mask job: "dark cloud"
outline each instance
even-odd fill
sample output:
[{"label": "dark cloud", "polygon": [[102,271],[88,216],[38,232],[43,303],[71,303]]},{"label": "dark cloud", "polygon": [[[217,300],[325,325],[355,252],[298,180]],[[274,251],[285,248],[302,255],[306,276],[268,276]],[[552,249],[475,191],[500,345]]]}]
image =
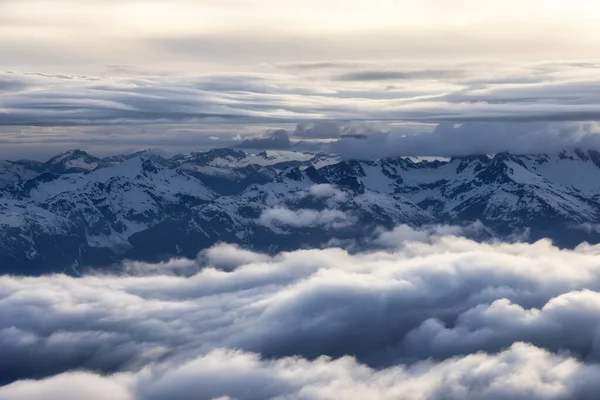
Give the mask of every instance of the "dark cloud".
[{"label": "dark cloud", "polygon": [[321,139],[324,138],[339,138],[344,130],[345,126],[335,121],[322,121],[324,122],[310,123],[299,123],[293,133],[294,136],[305,138]]},{"label": "dark cloud", "polygon": [[579,148],[584,149],[600,149],[600,124],[588,122],[467,122],[462,124],[444,123],[440,124],[430,133],[413,133],[394,129],[361,137],[344,137],[330,145],[330,149],[349,158],[369,159],[393,156],[408,156],[413,155],[450,157],[477,154],[493,154],[507,151],[519,154],[552,153],[567,149]]},{"label": "dark cloud", "polygon": [[362,139],[367,139],[368,136],[364,134],[360,133],[356,133],[358,134],[345,134],[341,135],[341,138],[345,138]]},{"label": "dark cloud", "polygon": [[27,87],[28,86],[26,82],[10,79],[9,77],[5,76],[4,77],[0,76],[0,93],[5,92],[14,92],[26,89]]},{"label": "dark cloud", "polygon": [[2,101],[6,112],[0,114],[0,125],[75,126],[79,125],[167,123],[216,119],[229,120],[248,120],[261,121],[263,111],[279,106],[268,101],[247,101],[239,94],[239,102],[231,102],[226,93],[230,91],[241,91],[259,93],[266,91],[264,83],[260,84],[261,79],[248,77],[243,81],[238,77],[207,79],[163,78],[158,77],[138,78],[106,78],[102,79],[77,76],[62,76],[42,74],[28,75],[5,75],[6,85],[25,85],[36,90],[2,94]]},{"label": "dark cloud", "polygon": [[[346,65],[347,72],[339,73],[350,79],[367,81],[366,85],[342,84],[327,74],[317,79],[310,76],[299,78],[289,74],[215,74],[192,77],[172,76],[96,77],[72,75],[4,73],[0,79],[3,87],[33,89],[1,93],[4,112],[0,116],[0,125],[74,125],[172,123],[190,121],[208,121],[215,118],[248,122],[284,120],[290,122],[301,120],[409,120],[433,123],[444,121],[459,122],[483,120],[492,121],[594,120],[600,117],[600,100],[597,81],[590,78],[591,67],[571,67],[564,72],[555,67],[543,73],[532,66],[518,75],[513,68],[497,74],[483,74],[483,67],[457,67],[445,69],[417,69],[404,71],[370,70],[354,70]],[[339,134],[323,124],[299,131],[299,135],[319,137]],[[437,79],[439,87],[418,83],[421,79]],[[397,79],[407,80],[400,89],[390,84]],[[129,67],[117,67],[117,72],[127,75]],[[368,81],[380,82],[369,87]],[[378,83],[391,82],[383,88]]]},{"label": "dark cloud", "polygon": [[343,137],[362,137],[368,134],[377,132],[377,125],[365,122],[350,122],[328,121],[317,121],[315,122],[304,122],[298,123],[295,129],[290,134],[296,138],[307,139],[335,139]]},{"label": "dark cloud", "polygon": [[[289,148],[323,150],[329,147],[317,143],[332,139],[341,139],[332,149],[354,155],[353,147],[365,146],[363,154],[460,155],[472,152],[537,152],[575,145],[596,146],[592,127],[587,134],[585,126],[595,126],[594,121],[600,120],[600,101],[595,64],[534,64],[526,66],[497,66],[470,64],[433,68],[429,65],[398,68],[379,63],[355,63],[349,61],[305,63],[284,66],[276,73],[216,73],[198,76],[164,75],[129,66],[114,66],[117,76],[92,76],[40,73],[0,73],[0,128],[11,127],[15,131],[0,134],[3,152],[15,151],[25,143],[30,150],[33,144],[52,146],[67,142],[69,147],[84,147],[90,143],[106,142],[108,135],[118,136],[123,146],[132,147],[135,140],[147,147],[171,146],[182,148],[198,143],[198,148],[217,147],[240,144],[245,147],[282,149]],[[399,121],[431,125],[443,123],[432,135],[429,130],[396,128]],[[338,81],[335,76],[370,73],[364,81]],[[268,129],[286,130],[290,143],[282,136],[258,135]],[[579,126],[572,135],[554,132],[567,126]],[[163,135],[131,134],[141,130],[159,132],[162,128],[169,132]],[[218,133],[192,136],[189,125],[197,125],[193,130]],[[224,134],[219,125],[238,125]],[[178,124],[189,130],[171,133]],[[422,82],[420,78],[435,77],[435,82]],[[463,124],[457,129],[447,129],[453,124]],[[219,144],[211,145],[215,137],[220,139]],[[397,76],[386,77],[390,70]]]},{"label": "dark cloud", "polygon": [[242,142],[233,146],[234,147],[248,149],[269,149],[288,150],[291,148],[291,144],[287,130],[276,130],[265,135],[257,138],[252,138],[241,141]]},{"label": "dark cloud", "polygon": [[343,81],[383,81],[406,80],[425,80],[452,79],[459,78],[464,76],[464,72],[457,70],[427,70],[405,71],[390,71],[368,70],[366,71],[360,71],[345,73],[336,77],[336,79]]}]

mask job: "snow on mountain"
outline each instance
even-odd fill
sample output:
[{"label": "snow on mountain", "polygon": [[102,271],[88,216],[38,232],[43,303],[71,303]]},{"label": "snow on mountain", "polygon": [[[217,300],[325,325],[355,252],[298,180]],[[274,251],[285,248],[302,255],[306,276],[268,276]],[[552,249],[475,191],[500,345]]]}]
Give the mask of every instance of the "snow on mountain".
[{"label": "snow on mountain", "polygon": [[212,188],[220,194],[225,195],[239,194],[247,187],[252,184],[264,184],[273,180],[277,176],[278,172],[288,168],[296,167],[321,166],[333,164],[339,161],[338,156],[321,153],[316,154],[288,151],[264,151],[255,154],[236,149],[215,149],[205,152],[195,152],[185,155],[178,155],[169,160],[174,164]]},{"label": "snow on mountain", "polygon": [[91,171],[98,167],[102,161],[102,160],[91,155],[81,150],[75,149],[58,155],[52,158],[45,163],[45,167],[50,171],[56,173],[73,173]]},{"label": "snow on mountain", "polygon": [[[58,245],[61,241],[66,241],[62,248],[45,249],[51,253],[75,252],[77,262],[80,251],[88,251],[93,248],[101,248],[116,252],[130,246],[128,239],[131,235],[149,228],[169,218],[175,218],[185,213],[188,208],[213,199],[217,196],[196,179],[177,169],[171,169],[144,157],[135,157],[120,164],[86,173],[71,173],[63,175],[43,174],[15,185],[3,192],[0,201],[0,242],[20,238],[19,248],[26,248],[28,254],[41,253],[37,246],[50,246],[48,235],[54,235]],[[15,262],[20,256],[12,251],[7,257]]]},{"label": "snow on mountain", "polygon": [[23,180],[31,178],[35,176],[39,173],[35,170],[27,168],[27,167],[14,162],[0,160],[0,188],[4,187]]},{"label": "snow on mountain", "polygon": [[186,163],[204,166],[208,166],[220,168],[237,169],[253,165],[265,167],[269,166],[278,169],[303,165],[314,165],[318,167],[339,162],[339,156],[322,153],[315,154],[280,150],[268,150],[257,153],[256,154],[234,149],[214,149],[206,152],[196,152],[185,155],[176,156],[172,159],[181,163]]},{"label": "snow on mountain", "polygon": [[584,152],[578,150],[570,152],[565,151],[555,155],[539,155],[521,156],[520,158],[527,169],[536,173],[546,178],[549,182],[560,185],[569,191],[573,189],[582,193],[596,197],[600,195],[600,186],[598,183],[598,170],[600,167],[600,153],[594,151]]},{"label": "snow on mountain", "polygon": [[77,150],[64,153],[40,164],[0,162],[0,265],[13,272],[56,270],[57,266],[83,265],[107,265],[125,258],[142,259],[160,259],[176,255],[192,257],[200,250],[220,241],[231,242],[266,251],[275,251],[347,241],[356,245],[369,240],[375,231],[404,223],[415,226],[437,223],[463,224],[480,221],[499,235],[528,231],[531,239],[549,237],[566,246],[573,246],[584,240],[600,243],[600,232],[582,227],[600,226],[600,152],[576,150],[544,155],[522,155],[506,154],[459,157],[448,160],[413,158],[391,158],[375,160],[340,160],[337,155],[268,151],[254,154],[235,149],[216,149],[167,158],[145,151],[128,156],[99,159]]}]

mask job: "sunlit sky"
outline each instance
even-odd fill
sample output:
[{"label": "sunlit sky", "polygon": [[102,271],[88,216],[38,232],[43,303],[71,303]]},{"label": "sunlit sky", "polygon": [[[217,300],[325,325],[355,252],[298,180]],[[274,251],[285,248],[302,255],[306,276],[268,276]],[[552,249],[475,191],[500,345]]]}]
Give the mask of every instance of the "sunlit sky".
[{"label": "sunlit sky", "polygon": [[251,65],[274,61],[320,60],[333,58],[354,59],[492,59],[497,57],[522,59],[559,58],[594,58],[600,46],[600,2],[589,0],[314,0],[166,0],[0,0],[0,49],[3,55],[0,64],[5,68],[61,69],[61,72],[95,73],[104,65],[145,63],[182,70],[203,68],[238,69],[240,64]]},{"label": "sunlit sky", "polygon": [[[261,137],[284,127],[292,140],[299,140],[294,125],[313,121],[361,121],[361,128],[334,129],[333,135],[321,132],[310,134],[336,140],[344,129],[362,133],[391,129],[389,124],[416,124],[434,129],[437,123],[546,121],[567,122],[594,122],[600,120],[600,1],[583,0],[284,0],[0,0],[0,158],[14,158],[36,153],[40,158],[66,146],[106,150],[160,146],[203,147],[236,143],[248,137]],[[376,121],[378,127],[365,129],[364,121]],[[579,124],[572,132],[582,132]],[[389,125],[381,129],[381,120]]]}]

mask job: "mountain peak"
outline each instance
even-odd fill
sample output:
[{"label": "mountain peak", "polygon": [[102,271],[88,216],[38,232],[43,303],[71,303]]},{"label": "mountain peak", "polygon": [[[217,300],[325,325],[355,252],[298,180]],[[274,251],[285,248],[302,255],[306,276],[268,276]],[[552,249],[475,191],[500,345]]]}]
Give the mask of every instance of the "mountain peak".
[{"label": "mountain peak", "polygon": [[65,160],[82,157],[86,157],[95,158],[88,153],[82,150],[78,149],[72,149],[67,151],[66,151],[55,156],[51,158],[47,161],[47,164],[54,164],[64,162]]},{"label": "mountain peak", "polygon": [[247,153],[241,150],[234,149],[228,148],[216,148],[208,151],[200,152],[193,152],[187,155],[179,156],[174,158],[175,161],[185,161],[194,163],[199,164],[209,164],[215,161],[221,159],[228,161],[239,161],[247,157]]},{"label": "mountain peak", "polygon": [[212,149],[205,153],[206,154],[217,157],[232,157],[237,159],[241,159],[247,156],[246,152],[242,150],[229,148],[215,148],[217,149]]},{"label": "mountain peak", "polygon": [[[400,157],[366,161],[340,160],[339,156],[325,153],[314,154],[279,150],[256,153],[224,148],[165,159],[152,152],[141,152],[132,156],[98,159],[79,149],[70,150],[54,157],[34,171],[25,165],[7,166],[0,173],[0,199],[8,200],[0,217],[0,264],[15,266],[12,255],[26,248],[35,255],[30,265],[46,266],[49,259],[58,268],[86,256],[100,266],[129,256],[133,259],[178,254],[177,245],[192,256],[217,240],[243,244],[256,238],[266,246],[302,245],[308,239],[319,245],[330,240],[333,235],[362,233],[367,236],[372,229],[404,223],[417,225],[432,222],[459,224],[480,220],[492,229],[510,234],[517,228],[531,228],[532,235],[543,234],[576,245],[580,238],[600,242],[600,236],[585,236],[577,227],[583,223],[597,221],[600,215],[600,152],[570,150],[562,153],[521,155],[506,153],[457,157],[450,161],[426,162]],[[293,215],[304,210],[314,213],[346,213],[354,223],[333,233],[318,220],[309,226]],[[291,210],[278,216],[291,223],[283,237],[281,231],[270,231],[259,220],[264,213],[282,207]],[[52,243],[71,243],[70,247],[45,246],[48,234]],[[547,220],[556,221],[557,230],[547,233]]]},{"label": "mountain peak", "polygon": [[72,149],[51,158],[45,164],[49,171],[55,173],[80,172],[90,171],[98,167],[102,160],[93,156],[86,152],[79,149]]}]

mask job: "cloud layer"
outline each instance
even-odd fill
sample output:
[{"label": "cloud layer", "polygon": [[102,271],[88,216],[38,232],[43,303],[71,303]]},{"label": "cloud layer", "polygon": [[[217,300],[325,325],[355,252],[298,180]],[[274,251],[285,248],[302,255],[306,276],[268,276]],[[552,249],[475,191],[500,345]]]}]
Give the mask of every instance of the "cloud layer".
[{"label": "cloud layer", "polygon": [[424,399],[440,400],[513,399],[546,399],[551,400],[594,399],[600,386],[595,378],[600,371],[597,365],[584,364],[566,356],[559,356],[530,345],[519,343],[494,356],[481,353],[464,357],[450,359],[439,363],[422,362],[407,366],[398,366],[380,370],[374,370],[358,363],[350,357],[333,360],[324,357],[313,361],[296,358],[273,360],[262,360],[255,354],[218,350],[180,365],[164,364],[154,369],[147,369],[139,373],[127,373],[106,377],[85,373],[69,373],[44,380],[19,382],[0,389],[1,398],[7,400],[32,400],[53,398],[102,400],[217,399],[247,399],[252,400],[275,399],[315,400],[354,399],[397,399],[401,400]]},{"label": "cloud layer", "polygon": [[330,61],[318,63],[266,63],[259,72],[206,73],[198,76],[144,71],[133,66],[112,69],[108,75],[77,75],[7,72],[0,73],[0,133],[1,157],[19,152],[30,158],[43,148],[52,153],[70,147],[78,147],[102,153],[129,148],[163,147],[173,151],[230,146],[254,149],[332,150],[350,154],[377,155],[427,155],[448,156],[503,151],[538,152],[573,146],[600,148],[597,122],[600,118],[600,99],[598,95],[597,62],[568,63],[500,64],[491,69],[488,64],[452,64],[435,69],[424,63],[408,66],[392,63]]},{"label": "cloud layer", "polygon": [[[506,0],[502,2],[455,0],[450,3],[438,0],[329,0],[288,0],[285,5],[273,0],[125,0],[121,1],[25,0],[1,0],[0,5],[0,99],[0,158],[47,158],[67,148],[81,148],[99,155],[155,147],[175,151],[231,146],[253,148],[326,150],[325,141],[342,140],[337,149],[353,154],[364,144],[367,154],[420,152],[409,155],[462,155],[468,152],[543,151],[567,143],[598,147],[597,140],[558,134],[566,121],[579,125],[566,130],[589,131],[580,124],[600,120],[598,63],[594,55],[600,40],[594,17],[600,9],[596,1],[574,0],[567,4],[557,0]],[[481,121],[500,123],[503,127],[466,134],[467,129],[422,137],[440,123],[456,124]],[[536,123],[541,121],[558,123],[547,128],[506,126],[506,122]],[[358,144],[349,139],[376,134],[373,142]],[[524,129],[546,132],[532,139]],[[599,133],[594,123],[590,135]],[[374,153],[373,146],[385,147]]]},{"label": "cloud layer", "polygon": [[520,154],[558,153],[564,150],[581,149],[600,149],[600,125],[596,122],[570,122],[467,122],[462,124],[440,123],[431,133],[404,133],[400,130],[392,128],[385,132],[379,132],[361,138],[345,137],[330,144],[330,150],[353,159],[373,159],[394,156],[409,156],[413,155],[450,157],[471,155],[494,154],[505,152]]},{"label": "cloud layer", "polygon": [[422,232],[402,226],[378,239],[388,250],[351,254],[339,249],[305,250],[269,256],[222,244],[202,253],[197,260],[176,260],[161,264],[127,263],[122,274],[100,274],[74,278],[58,275],[30,278],[0,276],[0,375],[7,386],[0,389],[1,399],[34,398],[52,393],[67,398],[76,396],[76,384],[107,388],[89,398],[157,399],[218,398],[258,399],[271,398],[321,399],[338,398],[529,398],[552,399],[590,398],[597,388],[600,311],[600,246],[582,245],[574,250],[560,250],[544,240],[533,244],[479,243],[454,235],[463,234],[459,228],[441,227]]},{"label": "cloud layer", "polygon": [[[296,122],[304,120],[407,120],[434,123],[445,121],[459,122],[483,120],[502,121],[599,120],[600,112],[596,63],[551,63],[499,65],[490,72],[488,64],[450,64],[444,69],[430,70],[427,64],[415,64],[413,71],[394,63],[359,63],[331,62],[326,69],[317,64],[270,64],[260,72],[228,73],[193,75],[157,75],[151,72],[133,77],[117,69],[115,75],[93,76],[59,74],[0,72],[1,125],[44,125],[61,126],[76,125],[166,123],[220,119],[250,121],[270,119]],[[295,136],[314,139],[336,137],[346,134],[364,133],[323,122],[319,126],[301,125],[294,132]]]}]

